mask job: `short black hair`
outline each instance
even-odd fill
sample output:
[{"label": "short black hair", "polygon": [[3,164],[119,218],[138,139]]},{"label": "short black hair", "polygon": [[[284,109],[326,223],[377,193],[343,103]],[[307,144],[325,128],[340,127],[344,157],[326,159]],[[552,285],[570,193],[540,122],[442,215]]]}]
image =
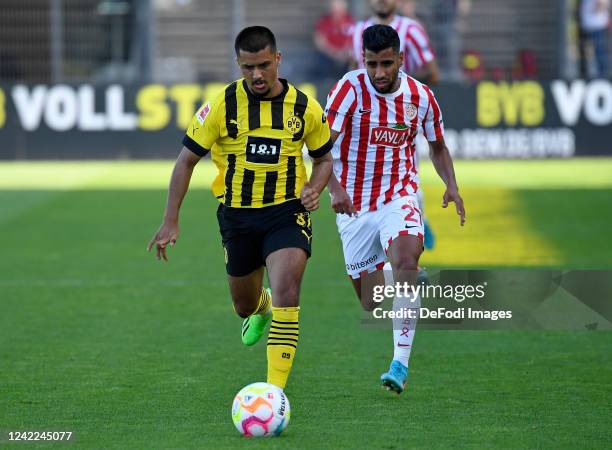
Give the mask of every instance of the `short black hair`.
[{"label": "short black hair", "polygon": [[276,40],[274,35],[271,30],[263,26],[251,26],[243,29],[236,37],[234,46],[237,57],[240,50],[252,53],[256,53],[264,49],[269,46],[272,52],[276,52]]},{"label": "short black hair", "polygon": [[364,30],[362,39],[363,45],[363,51],[368,50],[377,53],[388,48],[392,48],[396,54],[400,52],[400,40],[396,31],[392,26],[377,24],[369,27]]}]

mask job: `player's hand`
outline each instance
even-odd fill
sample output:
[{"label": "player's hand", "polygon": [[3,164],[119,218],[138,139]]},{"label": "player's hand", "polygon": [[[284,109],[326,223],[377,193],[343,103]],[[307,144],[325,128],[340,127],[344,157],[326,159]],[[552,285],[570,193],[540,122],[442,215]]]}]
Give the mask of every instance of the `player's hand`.
[{"label": "player's hand", "polygon": [[464,207],[463,200],[459,194],[457,187],[451,187],[446,189],[443,196],[443,200],[442,207],[445,208],[448,206],[449,202],[454,202],[456,207],[456,211],[460,218],[460,223],[462,227],[465,222],[465,211]]},{"label": "player's hand", "polygon": [[166,252],[167,245],[174,246],[179,236],[179,228],[178,223],[164,221],[154,236],[147,245],[147,250],[149,253],[154,244],[156,247],[156,257],[159,261],[162,257],[165,261],[169,261]]},{"label": "player's hand", "polygon": [[344,189],[340,188],[329,193],[331,194],[331,206],[334,211],[339,214],[346,214],[350,216],[356,214],[356,210],[351,199]]},{"label": "player's hand", "polygon": [[303,187],[300,196],[302,205],[304,206],[306,210],[310,212],[315,210],[319,208],[319,192],[318,192],[310,186],[310,183],[306,182]]}]

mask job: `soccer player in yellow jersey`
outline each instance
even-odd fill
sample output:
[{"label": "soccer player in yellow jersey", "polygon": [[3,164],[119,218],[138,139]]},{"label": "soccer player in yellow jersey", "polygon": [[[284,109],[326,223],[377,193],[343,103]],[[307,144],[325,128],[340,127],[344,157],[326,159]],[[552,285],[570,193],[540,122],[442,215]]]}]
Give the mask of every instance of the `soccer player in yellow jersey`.
[{"label": "soccer player in yellow jersey", "polygon": [[[217,214],[224,249],[230,291],[235,311],[243,318],[242,339],[247,346],[258,342],[271,320],[267,346],[268,372],[267,381],[284,389],[295,356],[299,333],[299,290],[307,259],[311,253],[311,212],[319,207],[319,195],[328,182],[332,169],[330,132],[322,109],[318,102],[278,77],[278,67],[281,60],[273,33],[265,27],[254,26],[243,29],[234,40],[237,62],[244,78],[229,84],[219,96],[199,109],[190,123],[183,140],[183,147],[173,170],[163,222],[146,249],[156,247],[158,259],[167,260],[167,245],[173,246],[179,235],[179,209],[188,188],[193,169],[197,162],[210,151],[219,172],[211,189],[220,202]],[[312,174],[308,181],[301,149],[305,143],[313,160]],[[263,287],[264,266],[267,270],[272,293]]]}]

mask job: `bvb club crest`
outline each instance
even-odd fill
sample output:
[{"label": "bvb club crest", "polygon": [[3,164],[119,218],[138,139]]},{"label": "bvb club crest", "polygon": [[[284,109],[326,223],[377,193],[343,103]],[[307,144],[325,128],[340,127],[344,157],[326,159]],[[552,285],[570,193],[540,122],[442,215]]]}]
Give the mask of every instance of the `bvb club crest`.
[{"label": "bvb club crest", "polygon": [[286,121],[286,126],[289,132],[294,135],[296,134],[302,129],[303,125],[302,119],[295,115],[291,115]]}]

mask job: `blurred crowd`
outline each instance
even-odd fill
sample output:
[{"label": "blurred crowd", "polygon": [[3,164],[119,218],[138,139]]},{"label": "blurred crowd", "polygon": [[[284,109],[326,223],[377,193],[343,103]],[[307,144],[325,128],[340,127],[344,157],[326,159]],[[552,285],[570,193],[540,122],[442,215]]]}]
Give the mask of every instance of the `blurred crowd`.
[{"label": "blurred crowd", "polygon": [[[426,28],[418,13],[418,0],[364,0],[371,16],[362,21],[356,20],[351,14],[346,0],[329,0],[329,11],[318,20],[314,32],[314,42],[317,57],[313,60],[312,75],[318,78],[336,79],[344,74],[347,70],[359,67],[361,58],[358,52],[356,35],[364,30],[362,24],[382,23],[391,25],[401,32],[399,25],[402,18],[412,19],[420,26],[427,45],[419,47],[418,39],[407,39],[404,51],[407,59],[411,52],[430,51],[434,57],[414,67],[404,69],[411,75],[428,82],[436,81],[440,78],[446,81],[478,81],[484,79],[502,80],[507,79],[534,79],[539,77],[538,60],[535,50],[527,45],[518,49],[511,69],[487,63],[479,50],[465,46],[462,37],[468,26],[468,20],[473,0],[430,0]],[[575,41],[570,39],[569,46],[577,49],[577,75],[583,78],[609,78],[609,43],[612,26],[610,19],[610,0],[574,0],[575,14],[569,24],[577,30]],[[424,73],[422,65],[431,65]]]},{"label": "blurred crowd", "polygon": [[610,21],[610,0],[579,0],[576,9],[578,30],[579,66],[579,73],[581,77],[586,78],[596,77],[601,78],[606,78],[609,74],[608,67],[609,50],[608,48],[609,36],[612,25]]},{"label": "blurred crowd", "polygon": [[337,79],[349,69],[359,67],[362,60],[359,47],[362,27],[377,23],[390,24],[396,28],[402,39],[406,62],[405,71],[425,82],[455,81],[579,78],[610,78],[611,0],[541,0],[537,2],[494,0],[319,0],[299,3],[297,8],[283,8],[281,0],[235,0],[229,3],[209,0],[98,0],[21,2],[14,0],[0,3],[0,80],[4,82],[19,80],[30,82],[92,81],[104,83],[117,82],[142,82],[219,81],[236,76],[230,43],[232,33],[244,25],[259,23],[278,31],[284,56],[283,74],[297,81],[327,80]]}]

